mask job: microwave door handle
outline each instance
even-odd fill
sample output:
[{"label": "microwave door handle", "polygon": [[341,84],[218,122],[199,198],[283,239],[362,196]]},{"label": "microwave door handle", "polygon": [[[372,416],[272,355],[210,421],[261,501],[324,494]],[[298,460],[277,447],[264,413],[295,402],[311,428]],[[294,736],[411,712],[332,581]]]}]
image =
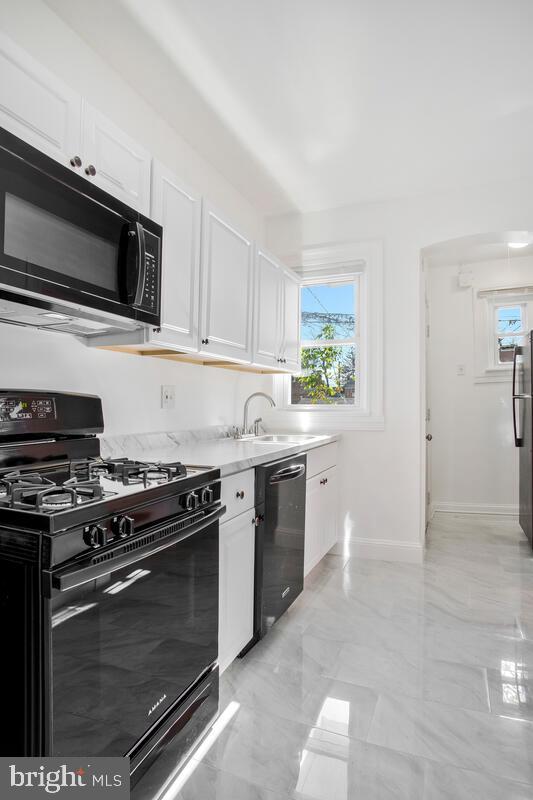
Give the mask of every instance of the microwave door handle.
[{"label": "microwave door handle", "polygon": [[142,306],[142,300],[146,274],[145,241],[144,228],[138,221],[124,225],[122,243],[123,249],[122,253],[125,266],[123,273],[123,296],[128,304],[134,307]]},{"label": "microwave door handle", "polygon": [[[49,571],[44,573],[46,594],[51,597],[51,588],[64,592],[110,574],[122,568],[129,567],[145,558],[168,548],[198,533],[219,519],[226,511],[226,506],[219,506],[201,519],[174,535],[149,544],[131,552],[104,561],[98,564],[83,562],[64,571],[59,571],[55,573]],[[142,534],[137,538],[141,538],[148,533]]]},{"label": "microwave door handle", "polygon": [[134,307],[140,307],[142,303],[143,294],[146,276],[146,252],[144,228],[138,221],[133,224],[135,226],[137,249],[136,253],[137,277],[135,292],[133,303]]}]

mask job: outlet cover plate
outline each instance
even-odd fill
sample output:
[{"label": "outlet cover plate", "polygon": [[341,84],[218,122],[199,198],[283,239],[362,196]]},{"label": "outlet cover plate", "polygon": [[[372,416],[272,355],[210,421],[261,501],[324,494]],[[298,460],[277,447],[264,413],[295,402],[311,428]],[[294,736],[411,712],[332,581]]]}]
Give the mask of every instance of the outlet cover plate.
[{"label": "outlet cover plate", "polygon": [[161,408],[167,410],[175,408],[175,385],[161,385]]}]

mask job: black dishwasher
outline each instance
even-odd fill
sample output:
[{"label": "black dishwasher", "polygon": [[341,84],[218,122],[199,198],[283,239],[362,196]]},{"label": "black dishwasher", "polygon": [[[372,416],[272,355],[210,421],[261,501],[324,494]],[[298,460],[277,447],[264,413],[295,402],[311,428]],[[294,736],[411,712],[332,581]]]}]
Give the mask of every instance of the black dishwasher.
[{"label": "black dishwasher", "polygon": [[263,637],[303,590],[306,487],[306,455],[300,455],[258,467],[255,474],[256,524],[255,595],[254,616],[254,637],[256,641]]}]

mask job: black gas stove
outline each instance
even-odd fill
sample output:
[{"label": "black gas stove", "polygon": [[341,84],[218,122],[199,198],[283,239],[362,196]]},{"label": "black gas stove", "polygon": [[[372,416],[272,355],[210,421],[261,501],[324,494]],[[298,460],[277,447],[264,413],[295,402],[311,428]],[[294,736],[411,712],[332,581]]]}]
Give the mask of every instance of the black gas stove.
[{"label": "black gas stove", "polygon": [[4,684],[11,687],[2,753],[12,755],[129,755],[134,776],[156,755],[159,742],[174,738],[184,752],[217,711],[218,685],[217,656],[218,620],[218,521],[225,509],[221,506],[219,470],[161,462],[101,458],[97,434],[103,431],[101,401],[94,397],[56,393],[0,390],[0,584],[5,642],[10,658],[1,665]]}]

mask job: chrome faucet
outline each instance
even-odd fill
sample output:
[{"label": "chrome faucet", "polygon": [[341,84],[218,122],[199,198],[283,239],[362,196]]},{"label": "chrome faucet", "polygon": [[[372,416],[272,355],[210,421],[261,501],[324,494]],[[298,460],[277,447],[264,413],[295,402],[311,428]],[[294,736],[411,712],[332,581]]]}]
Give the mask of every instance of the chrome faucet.
[{"label": "chrome faucet", "polygon": [[[243,429],[243,435],[249,434],[248,425],[248,410],[249,404],[252,399],[256,397],[262,397],[269,401],[270,405],[274,408],[276,405],[272,397],[264,392],[255,392],[248,397],[245,402],[244,406]],[[258,431],[258,425],[255,430]]]}]

